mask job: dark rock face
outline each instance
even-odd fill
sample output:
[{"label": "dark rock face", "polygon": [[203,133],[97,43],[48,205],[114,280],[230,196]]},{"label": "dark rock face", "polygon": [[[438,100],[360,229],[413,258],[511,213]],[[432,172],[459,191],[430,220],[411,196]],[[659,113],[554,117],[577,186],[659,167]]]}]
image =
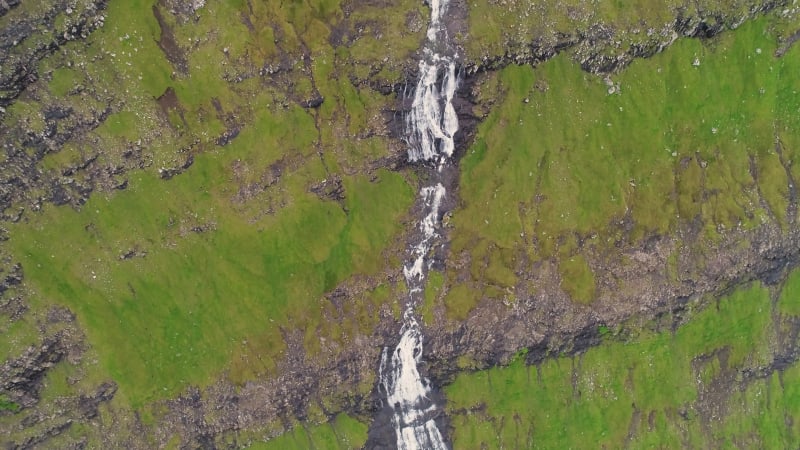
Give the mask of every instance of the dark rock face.
[{"label": "dark rock face", "polygon": [[316,184],[311,186],[310,190],[321,199],[335,201],[343,205],[346,198],[344,186],[341,177],[337,176],[332,176],[331,178],[322,181]]},{"label": "dark rock face", "polygon": [[59,338],[53,336],[38,346],[32,346],[27,349],[24,354],[15,359],[6,361],[0,368],[0,391],[7,393],[12,400],[24,407],[34,405],[38,400],[38,394],[41,380],[47,370],[52,367],[64,357],[66,352]]},{"label": "dark rock face", "polygon": [[194,161],[194,157],[190,154],[187,158],[185,162],[180,166],[175,168],[163,168],[159,169],[159,175],[161,179],[168,180],[172,178],[177,175],[182,173],[193,165]]},{"label": "dark rock face", "polygon": [[[39,319],[27,318],[40,321],[39,328],[43,335],[38,343],[30,346],[17,356],[9,357],[0,367],[0,398],[13,404],[15,408],[0,410],[0,416],[20,414],[15,429],[6,428],[0,432],[0,444],[5,448],[21,449],[40,448],[42,444],[52,448],[51,439],[59,438],[76,423],[92,423],[99,417],[101,404],[109,402],[116,395],[117,385],[112,381],[105,381],[85,389],[77,388],[74,393],[66,392],[56,400],[42,401],[40,397],[41,392],[54,378],[53,369],[59,366],[74,366],[81,363],[85,350],[84,337],[76,327],[75,316],[66,308],[53,306]],[[85,448],[85,438],[74,439],[59,439],[58,448]],[[79,382],[81,375],[69,378],[68,383]],[[17,432],[18,436],[9,438],[9,433]]]},{"label": "dark rock face", "polygon": [[[0,68],[0,107],[5,107],[12,103],[26,87],[38,79],[37,66],[39,61],[57,50],[61,46],[70,41],[78,39],[84,39],[97,28],[103,25],[104,17],[101,12],[106,8],[107,0],[94,0],[83,11],[73,11],[67,0],[53,0],[48,8],[43,8],[35,14],[16,21],[0,32]],[[0,18],[21,4],[18,0],[0,3]],[[54,29],[57,17],[66,15],[68,17],[61,29]],[[53,37],[49,38],[45,33],[52,32]]]},{"label": "dark rock face", "polygon": [[321,106],[324,102],[324,97],[317,92],[316,95],[310,99],[301,101],[300,104],[303,108],[317,108]]},{"label": "dark rock face", "polygon": [[221,136],[217,138],[216,143],[219,146],[224,146],[228,144],[236,138],[240,134],[240,129],[236,128],[231,128],[233,129],[226,130]]},{"label": "dark rock face", "polygon": [[[66,170],[59,175],[64,178],[55,179],[41,170],[39,163],[46,155],[58,151],[64,144],[75,136],[82,134],[99,126],[112,113],[109,107],[92,116],[75,116],[68,109],[48,108],[45,121],[46,129],[44,133],[35,133],[24,129],[7,127],[0,121],[0,133],[5,133],[7,139],[2,146],[6,159],[0,171],[0,219],[14,221],[19,219],[24,208],[20,203],[26,203],[33,209],[39,208],[43,202],[51,202],[58,205],[65,204],[81,204],[85,202],[95,186],[93,182],[88,184],[80,182],[73,176],[79,172],[94,172],[97,179],[109,176],[114,177],[114,168],[94,166],[98,154],[87,157],[84,162]],[[31,199],[28,194],[38,188],[44,188],[45,194]]]},{"label": "dark rock face", "polygon": [[[52,72],[39,73],[39,62],[45,58],[58,59],[77,48],[79,53],[83,41],[104,24],[107,0],[89,0],[78,2],[63,0],[53,0],[33,7],[22,2],[0,2],[2,28],[0,32],[0,131],[4,160],[0,170],[0,220],[20,221],[24,210],[37,210],[44,202],[81,206],[97,186],[106,189],[124,189],[127,184],[123,174],[127,169],[143,167],[141,144],[132,145],[125,153],[123,167],[117,163],[107,164],[99,157],[106,149],[88,149],[82,161],[59,172],[43,170],[40,163],[46,156],[60,151],[66,143],[79,141],[103,123],[115,111],[113,93],[95,91],[92,87],[77,82],[63,99],[45,94]],[[31,126],[28,120],[7,120],[5,108],[17,102],[24,93],[27,102],[35,107],[43,122],[43,130]],[[63,64],[69,68],[83,63],[67,58]],[[92,100],[76,110],[75,106],[87,95]],[[92,142],[86,141],[80,147],[91,147]]]},{"label": "dark rock face", "polygon": [[117,385],[112,382],[104,382],[98,387],[93,395],[81,395],[78,400],[79,409],[81,417],[88,419],[94,418],[98,416],[98,407],[101,403],[110,401],[114,396],[117,390]]},{"label": "dark rock face", "polygon": [[[550,356],[579,354],[601,342],[600,325],[613,325],[632,317],[657,321],[666,333],[692,318],[691,312],[702,308],[705,301],[728,292],[737,285],[753,280],[780,282],[788,271],[799,264],[800,232],[785,233],[776,225],[766,225],[757,230],[730,236],[719,248],[705,250],[703,255],[685,255],[686,270],[680,279],[672,280],[666,275],[665,249],[677,242],[666,238],[621,250],[626,254],[641,256],[635,267],[609,263],[606,269],[626,284],[642,288],[624,294],[608,288],[598,292],[596,307],[586,308],[573,303],[550,277],[554,269],[543,264],[531,269],[526,276],[534,279],[543,288],[535,294],[521,295],[514,306],[491,301],[479,305],[463,324],[436,321],[425,328],[425,356],[419,370],[437,386],[446,386],[461,370],[456,360],[466,354],[480,369],[505,364],[521,349],[527,349],[526,361],[534,366]],[[294,419],[308,419],[308,405],[326,404],[325,413],[331,417],[341,410],[368,421],[391,413],[378,382],[369,396],[356,395],[359,384],[375,376],[382,346],[395,345],[400,325],[392,316],[385,316],[371,336],[361,336],[337,356],[310,359],[300,345],[294,347],[280,369],[280,375],[270,380],[252,382],[240,388],[222,382],[202,392],[191,390],[176,400],[167,402],[171,411],[159,426],[164,434],[178,433],[197,445],[261,423],[279,421],[289,427]],[[748,379],[763,378],[792,364],[800,358],[799,327],[793,327],[769,366],[749,368],[741,375]],[[396,438],[392,427],[372,427],[366,448],[395,448]],[[331,294],[333,302],[346,302],[358,295],[345,285]],[[695,270],[699,260],[718,261],[704,270]],[[750,247],[742,248],[740,242],[750,242]],[[387,424],[391,421],[385,418],[375,422]],[[447,424],[442,421],[440,429],[446,432]],[[434,264],[455,264],[445,260]]]},{"label": "dark rock face", "polygon": [[37,448],[39,444],[46,442],[50,439],[60,435],[71,427],[74,422],[70,420],[49,428],[37,436],[32,436],[19,443],[8,443],[7,448],[15,450],[25,450]]},{"label": "dark rock face", "polygon": [[4,16],[7,13],[18,6],[19,6],[20,2],[20,0],[7,0],[1,4],[0,5],[0,17]]}]

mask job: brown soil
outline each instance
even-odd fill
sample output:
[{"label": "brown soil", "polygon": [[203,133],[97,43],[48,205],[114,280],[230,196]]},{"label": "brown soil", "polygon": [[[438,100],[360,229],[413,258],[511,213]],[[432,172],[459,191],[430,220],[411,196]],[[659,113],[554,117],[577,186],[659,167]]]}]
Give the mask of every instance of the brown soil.
[{"label": "brown soil", "polygon": [[160,37],[158,44],[161,49],[176,71],[183,75],[188,74],[188,62],[184,51],[177,43],[172,30],[162,14],[159,5],[152,6],[153,13],[159,24],[161,31]]}]

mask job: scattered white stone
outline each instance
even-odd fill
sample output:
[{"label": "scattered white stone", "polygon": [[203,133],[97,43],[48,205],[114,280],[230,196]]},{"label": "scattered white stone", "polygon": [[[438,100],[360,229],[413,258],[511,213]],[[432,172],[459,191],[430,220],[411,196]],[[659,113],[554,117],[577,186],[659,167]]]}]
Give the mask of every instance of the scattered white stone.
[{"label": "scattered white stone", "polygon": [[700,65],[700,61],[699,58],[696,57],[692,63],[692,64],[694,67],[698,67]]},{"label": "scattered white stone", "polygon": [[762,49],[760,48],[756,48],[756,54],[760,54],[762,53]]}]

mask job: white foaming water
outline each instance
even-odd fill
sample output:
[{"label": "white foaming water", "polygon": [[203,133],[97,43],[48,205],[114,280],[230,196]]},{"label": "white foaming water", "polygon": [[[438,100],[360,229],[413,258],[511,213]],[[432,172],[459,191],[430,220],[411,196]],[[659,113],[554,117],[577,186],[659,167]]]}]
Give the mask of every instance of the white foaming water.
[{"label": "white foaming water", "polygon": [[[442,161],[452,155],[454,148],[453,138],[458,129],[458,121],[455,109],[451,103],[458,85],[455,60],[451,57],[438,54],[435,50],[440,36],[446,39],[446,30],[441,20],[445,15],[448,4],[448,0],[430,0],[431,18],[427,33],[428,45],[423,50],[423,57],[419,64],[419,77],[415,90],[411,108],[406,118],[406,130],[409,147],[408,156],[410,161],[430,160],[437,156]],[[441,85],[436,85],[441,71]]]},{"label": "white foaming water", "polygon": [[414,248],[415,259],[411,266],[404,266],[404,275],[411,289],[420,289],[420,287],[414,285],[421,285],[424,278],[424,273],[423,266],[425,257],[430,249],[431,242],[437,236],[436,227],[438,220],[439,208],[446,192],[444,187],[440,183],[435,186],[422,188],[421,195],[426,207],[430,209],[428,213],[419,224],[420,229],[423,234],[423,239]]},{"label": "white foaming water", "polygon": [[418,372],[417,365],[422,355],[422,337],[418,324],[413,318],[407,318],[400,341],[394,351],[389,354],[388,348],[384,349],[379,374],[380,379],[387,393],[387,399],[394,412],[393,422],[397,438],[398,450],[412,450],[425,449],[446,450],[447,446],[433,419],[435,406],[428,398],[428,383]]},{"label": "white foaming water", "polygon": [[448,0],[430,0],[429,5],[431,9],[431,20],[427,32],[428,42],[435,43],[439,33],[443,32],[444,30],[441,24],[441,19],[446,11],[446,8],[448,4]]},{"label": "white foaming water", "polygon": [[393,423],[396,433],[398,450],[432,449],[441,450],[448,449],[434,421],[436,408],[434,403],[428,398],[429,390],[428,381],[420,375],[417,366],[423,354],[423,342],[420,327],[414,316],[414,295],[421,291],[426,271],[425,258],[438,235],[439,209],[447,190],[438,182],[437,185],[423,188],[420,193],[426,214],[419,224],[419,228],[422,233],[422,239],[414,248],[413,253],[414,259],[412,263],[404,267],[404,274],[410,290],[409,302],[404,313],[404,324],[398,346],[391,353],[387,347],[383,353],[379,373],[379,378],[387,394],[388,405],[394,410]]},{"label": "white foaming water", "polygon": [[[403,268],[409,291],[400,341],[394,350],[384,348],[379,371],[379,380],[386,392],[388,404],[393,410],[392,422],[395,429],[398,450],[447,450],[447,446],[435,422],[436,405],[429,397],[430,389],[428,381],[420,375],[417,367],[423,355],[423,338],[420,327],[414,316],[415,303],[423,288],[427,271],[426,258],[438,236],[439,210],[446,191],[441,182],[435,185],[423,188],[420,193],[426,213],[418,225],[423,237],[412,251],[413,262]],[[419,76],[410,110],[406,118],[406,130],[409,147],[408,156],[411,162],[438,159],[440,171],[455,149],[454,137],[459,127],[457,115],[452,103],[458,84],[455,59],[435,52],[440,37],[446,38],[446,31],[442,23],[448,5],[448,0],[429,0],[431,19],[427,34],[428,44],[423,50],[424,56],[419,65]]]},{"label": "white foaming water", "polygon": [[[456,112],[452,102],[458,83],[456,72],[456,64],[452,59],[433,54],[430,62],[424,59],[419,62],[419,78],[415,91],[411,108],[406,118],[407,138],[409,146],[408,155],[410,161],[430,160],[437,156],[444,157],[451,157],[454,149],[454,137],[458,129],[458,121]],[[441,85],[437,85],[440,69],[443,73]]]}]

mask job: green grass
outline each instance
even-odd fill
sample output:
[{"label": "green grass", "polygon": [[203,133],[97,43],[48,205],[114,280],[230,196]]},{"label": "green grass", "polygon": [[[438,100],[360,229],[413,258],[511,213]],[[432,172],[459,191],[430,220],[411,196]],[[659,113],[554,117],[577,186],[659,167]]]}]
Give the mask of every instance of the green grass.
[{"label": "green grass", "polygon": [[778,309],[781,314],[792,316],[800,316],[800,272],[794,272],[787,280],[782,289],[778,302]]},{"label": "green grass", "polygon": [[15,412],[19,411],[20,407],[18,404],[8,399],[4,396],[0,396],[0,412]]},{"label": "green grass", "polygon": [[428,279],[425,288],[425,292],[424,301],[419,310],[424,322],[430,324],[434,323],[435,318],[434,314],[434,310],[437,304],[436,300],[442,293],[444,282],[444,276],[442,272],[434,271],[433,270],[428,273]]},{"label": "green grass", "polygon": [[97,130],[97,133],[104,134],[108,134],[109,136],[122,137],[132,141],[138,134],[137,125],[138,120],[135,114],[129,111],[124,111],[109,116]]},{"label": "green grass", "polygon": [[[454,427],[454,448],[566,448],[679,447],[687,443],[695,447],[739,446],[765,448],[795,447],[800,441],[797,426],[784,426],[784,415],[798,420],[798,389],[789,381],[800,375],[800,365],[796,364],[786,371],[763,380],[756,380],[742,390],[722,376],[734,376],[745,368],[761,366],[771,362],[775,341],[769,290],[757,284],[737,291],[700,312],[674,333],[643,331],[624,341],[611,339],[577,357],[548,359],[539,366],[526,366],[522,357],[508,366],[461,375],[446,390],[449,411]],[[721,418],[710,419],[701,403],[715,383],[721,383],[722,389],[731,389],[725,400],[717,400],[723,406]]]},{"label": "green grass", "polygon": [[[73,138],[83,158],[89,158],[95,148],[101,149],[97,164],[123,168],[129,162],[121,155],[136,143],[144,148],[144,160],[150,170],[183,165],[188,152],[208,151],[230,123],[239,128],[258,120],[263,109],[281,110],[310,92],[312,75],[318,90],[327,100],[320,109],[321,149],[325,150],[328,165],[333,171],[362,169],[376,159],[387,155],[387,138],[375,135],[370,128],[383,125],[383,118],[373,115],[392,100],[369,89],[356,88],[351,81],[357,58],[376,60],[391,54],[391,65],[399,67],[417,46],[423,31],[413,33],[397,23],[403,21],[403,14],[387,14],[383,8],[367,7],[358,11],[358,18],[382,27],[389,21],[393,27],[381,41],[405,44],[355,50],[356,43],[376,41],[368,36],[333,47],[328,39],[334,27],[356,29],[351,19],[345,18],[338,1],[296,2],[287,7],[277,3],[232,1],[209,3],[197,12],[197,19],[183,24],[167,11],[161,13],[188,61],[188,74],[177,73],[157,44],[162,32],[152,10],[155,0],[138,0],[131,2],[111,3],[105,13],[107,24],[91,35],[86,46],[67,45],[77,53],[58,53],[42,62],[40,70],[49,82],[35,97],[24,96],[8,110],[6,124],[37,132],[45,130],[40,106],[51,102],[73,108],[73,118],[95,115],[110,105],[113,113],[97,130]],[[290,54],[292,65],[273,77],[258,75],[258,67],[283,61]],[[59,174],[71,160],[50,154],[44,166],[53,174]],[[166,112],[154,100],[172,87],[179,102]],[[422,9],[421,5],[406,0],[391,9]],[[306,71],[298,55],[308,53],[311,72]],[[279,149],[280,143],[265,142],[265,149]],[[394,83],[401,78],[401,72],[394,69],[394,79],[383,80]],[[77,84],[83,87],[84,92],[69,94]],[[347,139],[358,134],[371,137]],[[300,122],[312,120],[311,113]],[[84,173],[75,177],[83,183]]]},{"label": "green grass", "polygon": [[52,77],[49,86],[50,89],[53,94],[60,97],[66,96],[76,85],[80,79],[78,72],[74,70],[66,68],[59,68],[52,73]]},{"label": "green grass", "polygon": [[3,315],[2,325],[0,325],[0,332],[4,338],[0,342],[0,354],[16,357],[22,354],[26,348],[39,342],[39,331],[34,320],[17,320],[13,322]]},{"label": "green grass", "polygon": [[[501,73],[505,99],[480,128],[477,143],[464,159],[462,189],[467,206],[454,217],[458,230],[483,236],[504,247],[516,244],[520,233],[538,231],[537,238],[550,242],[569,229],[584,233],[606,228],[610,220],[632,208],[639,235],[672,230],[677,224],[676,214],[689,221],[699,214],[706,220],[732,225],[755,209],[743,206],[757,199],[755,189],[760,186],[771,209],[781,216],[785,215],[787,182],[774,151],[775,136],[793,134],[800,102],[798,78],[789,74],[800,68],[794,58],[771,59],[776,43],[767,32],[770,22],[763,20],[747,24],[708,47],[698,40],[681,40],[662,55],[636,62],[615,80],[621,85],[621,95],[609,95],[600,79],[584,73],[566,57],[558,57],[534,70],[529,67],[510,67]],[[764,175],[757,184],[749,175],[749,157],[753,157]],[[534,215],[535,179],[541,178],[540,214]],[[545,93],[534,90],[535,81],[546,81],[549,88]],[[521,218],[517,212],[517,202],[524,202],[529,213]],[[692,55],[701,55],[703,62],[698,68],[691,67]],[[542,244],[545,255],[551,254],[555,244]],[[700,205],[703,193],[709,197],[709,206]],[[740,70],[734,71],[724,69],[733,63]],[[700,185],[704,165],[706,186]]]},{"label": "green grass", "polygon": [[[235,159],[265,168],[273,157],[308,154],[313,134],[300,132],[307,114],[290,111],[278,116],[266,114],[223,154],[200,155],[188,173],[166,182],[146,173],[137,176],[126,191],[106,196],[95,196],[80,210],[48,208],[42,215],[28,217],[30,222],[12,229],[12,246],[25,267],[26,279],[37,295],[34,304],[50,301],[65,304],[75,311],[110,375],[120,384],[120,392],[138,406],[150,399],[173,395],[188,384],[204,384],[227,370],[236,382],[271,371],[283,348],[279,326],[311,327],[322,319],[317,299],[352,273],[374,273],[382,266],[381,250],[399,229],[398,219],[413,201],[413,192],[400,175],[380,170],[372,182],[362,176],[345,177],[347,214],[336,202],[320,200],[307,191],[311,183],[325,177],[320,162],[312,158],[294,173],[287,172],[279,184],[246,203],[231,201],[236,194],[232,164]],[[147,255],[126,260],[120,258],[131,249]],[[273,214],[265,213],[270,204],[284,205]],[[291,135],[281,122],[289,119],[294,125]],[[198,227],[209,229],[200,233],[191,230]]]},{"label": "green grass", "polygon": [[470,311],[478,304],[482,290],[471,288],[464,284],[458,284],[449,289],[443,301],[445,306],[448,318],[457,321],[462,321],[466,319]]},{"label": "green grass", "polygon": [[[189,384],[203,386],[222,376],[240,384],[272,373],[286,348],[280,328],[303,328],[309,358],[322,352],[321,336],[343,348],[353,336],[371,334],[386,303],[399,318],[402,285],[382,284],[345,304],[341,316],[320,297],[354,274],[375,274],[401,263],[383,251],[400,229],[400,219],[414,199],[409,176],[374,169],[375,161],[389,155],[383,115],[394,100],[363,87],[362,80],[396,83],[425,34],[406,25],[416,16],[425,24],[429,10],[417,1],[362,5],[353,10],[338,0],[295,2],[210,1],[185,25],[164,12],[179,45],[187,52],[188,74],[178,74],[157,45],[162,32],[152,12],[153,0],[109,3],[106,23],[83,48],[73,42],[38,67],[48,85],[9,108],[6,123],[39,132],[45,128],[39,98],[73,107],[75,116],[88,116],[110,105],[113,113],[103,125],[44,159],[41,168],[55,175],[100,151],[98,167],[125,166],[123,152],[142,141],[144,168],[128,171],[129,188],[120,192],[98,192],[78,211],[47,206],[10,229],[10,248],[24,265],[32,310],[26,320],[3,325],[0,349],[10,356],[37,340],[36,322],[49,303],[63,303],[75,311],[88,337],[90,365],[57,367],[47,376],[43,399],[49,403],[113,377],[120,385],[114,408],[136,407],[151,425],[160,417],[150,401],[176,395]],[[618,79],[623,94],[609,97],[605,86],[562,56],[536,69],[511,67],[492,79],[486,90],[506,94],[483,125],[461,168],[464,206],[455,216],[454,250],[472,249],[471,280],[457,285],[451,273],[433,273],[422,312],[427,322],[442,305],[447,317],[462,321],[483,298],[512,300],[521,257],[560,257],[564,288],[578,300],[591,301],[594,278],[577,247],[577,236],[598,232],[605,238],[618,235],[607,224],[631,207],[638,236],[675,230],[685,220],[700,216],[712,236],[716,224],[752,226],[773,219],[785,224],[786,175],[770,145],[778,134],[790,162],[798,145],[797,48],[780,60],[770,59],[776,43],[766,19],[708,44],[683,40],[664,55],[636,63]],[[672,19],[675,1],[653,7],[648,2],[598,4],[550,3],[511,32],[530,2],[499,8],[481,0],[470,3],[469,57],[491,48],[505,53],[504,33],[522,43],[537,35],[540,25],[565,32],[599,20],[619,25],[656,24]],[[270,444],[279,447],[357,447],[364,443],[364,426],[341,416],[322,428],[300,428]],[[728,359],[740,363],[750,358],[741,339],[759,341],[759,326],[736,323],[744,338],[709,332],[708,343],[734,342]],[[328,176],[327,170],[342,177],[347,198],[340,204],[312,196],[308,187]],[[312,78],[326,102],[313,112],[296,107],[294,98],[311,94]],[[196,163],[184,174],[169,181],[158,180],[157,169],[180,166],[191,153]],[[264,64],[278,63],[288,54],[292,66],[276,76],[255,75]],[[232,123],[243,130],[231,144],[217,149],[213,142]],[[667,436],[674,411],[655,411],[654,427]],[[166,112],[154,101],[171,87],[179,102]],[[571,6],[591,15],[589,19],[564,19]],[[723,367],[710,364],[701,375],[712,380]],[[792,299],[780,300],[781,312],[795,314]],[[333,32],[344,30],[347,40],[333,47]],[[89,94],[69,94],[77,84],[88,88]],[[522,238],[533,239],[533,248],[520,250]],[[665,392],[640,392],[662,402]],[[73,387],[66,380],[79,374],[83,381]],[[596,418],[600,413],[589,408],[582,417]],[[703,61],[696,69],[689,64],[696,55]],[[309,56],[309,72],[298,55]],[[121,260],[131,249],[140,256]],[[757,178],[749,177],[751,159]],[[270,171],[281,165],[280,178]],[[475,363],[462,357],[463,368]]]},{"label": "green grass", "polygon": [[290,432],[268,441],[250,445],[247,449],[254,450],[316,450],[345,450],[362,448],[367,438],[367,426],[344,414],[340,414],[327,424],[311,426],[297,426]]},{"label": "green grass", "polygon": [[[127,167],[128,190],[96,193],[79,211],[48,206],[11,230],[10,250],[23,262],[33,310],[42,310],[52,303],[63,303],[74,311],[101,363],[89,370],[91,379],[110,377],[120,383],[119,400],[140,409],[151,400],[173,396],[190,384],[203,386],[222,376],[239,383],[272,373],[285,348],[280,327],[303,328],[309,358],[319,354],[321,337],[345,346],[351,336],[370,333],[379,309],[396,287],[381,288],[347,307],[347,315],[337,324],[326,320],[321,296],[355,273],[372,275],[400,263],[382,252],[400,229],[402,217],[415,197],[407,177],[375,167],[375,161],[388,155],[388,138],[373,130],[385,124],[378,114],[392,99],[352,84],[353,60],[393,55],[392,64],[404,62],[423,34],[394,25],[376,48],[368,35],[334,48],[328,39],[333,25],[356,29],[336,1],[326,0],[286,4],[234,0],[208,4],[197,12],[197,20],[182,23],[166,11],[162,15],[182,50],[187,51],[188,74],[177,73],[157,44],[162,32],[152,10],[153,0],[109,3],[105,26],[93,33],[85,47],[76,48],[81,60],[59,53],[41,63],[40,71],[50,75],[39,96],[73,107],[75,117],[90,115],[111,105],[112,113],[102,125],[45,157],[41,166],[56,178],[68,167],[80,165],[99,150],[98,167]],[[40,132],[45,128],[37,98],[24,96],[8,110],[7,123]],[[35,330],[25,321],[5,326],[2,347],[12,354],[35,338]],[[342,204],[317,198],[308,189],[330,174],[341,176],[346,197]],[[309,54],[311,72],[305,71],[301,58],[277,76],[258,76],[258,67],[283,60],[285,55]],[[291,96],[310,93],[311,77],[326,101],[316,112],[299,109]],[[375,24],[404,21],[402,14],[389,15],[381,8],[359,9],[358,18]],[[196,160],[186,173],[166,182],[158,179],[158,169],[181,166],[191,153]],[[242,130],[235,140],[221,149],[213,144],[231,123]],[[125,150],[141,147],[144,167],[128,167]],[[172,87],[179,101],[162,109],[155,99]],[[390,8],[410,10],[413,2],[405,1]],[[79,84],[90,93],[69,94]],[[88,183],[86,173],[76,173],[77,182]],[[121,260],[130,251],[140,256]]]},{"label": "green grass", "polygon": [[[107,10],[108,26],[104,26],[93,39],[98,44],[107,64],[89,65],[90,69],[101,69],[97,71],[92,70],[88,73],[96,79],[103,80],[107,86],[124,85],[128,92],[138,96],[142,93],[151,97],[157,97],[169,86],[172,69],[161,50],[157,44],[161,31],[152,11],[153,0],[135,0],[128,2],[110,3]],[[111,71],[106,65],[112,65]]]},{"label": "green grass", "polygon": [[562,275],[561,286],[570,296],[574,300],[584,304],[590,304],[594,299],[596,289],[594,275],[585,258],[581,254],[561,260],[560,270]]},{"label": "green grass", "polygon": [[[583,252],[577,242],[603,249],[617,243],[635,244],[645,237],[698,229],[700,241],[714,243],[724,230],[753,228],[767,222],[788,224],[788,170],[796,177],[800,122],[800,60],[797,47],[780,60],[772,56],[777,44],[773,29],[780,20],[768,17],[747,23],[710,41],[683,38],[664,52],[646,60],[637,60],[613,79],[621,91],[610,95],[604,81],[582,70],[564,54],[536,67],[514,66],[503,69],[497,79],[489,79],[479,88],[501,93],[502,99],[479,127],[475,143],[468,150],[461,163],[460,208],[454,213],[453,253],[469,252],[472,278],[509,286],[523,254],[533,261],[556,257],[567,284],[561,287],[584,302],[592,296],[590,273],[575,255]],[[633,220],[630,231],[619,224],[627,214]],[[782,143],[782,157],[776,150],[776,138]],[[691,65],[696,57],[701,65]]]}]

